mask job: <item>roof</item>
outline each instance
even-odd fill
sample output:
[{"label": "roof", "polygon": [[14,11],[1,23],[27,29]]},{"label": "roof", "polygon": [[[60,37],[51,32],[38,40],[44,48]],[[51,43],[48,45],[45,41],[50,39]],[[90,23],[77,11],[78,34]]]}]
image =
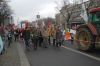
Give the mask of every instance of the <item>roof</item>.
[{"label": "roof", "polygon": [[70,23],[85,23],[84,19],[81,17],[77,17],[75,18],[70,20]]},{"label": "roof", "polygon": [[89,10],[90,14],[92,12],[95,12],[100,11],[100,7],[96,8],[93,8]]}]

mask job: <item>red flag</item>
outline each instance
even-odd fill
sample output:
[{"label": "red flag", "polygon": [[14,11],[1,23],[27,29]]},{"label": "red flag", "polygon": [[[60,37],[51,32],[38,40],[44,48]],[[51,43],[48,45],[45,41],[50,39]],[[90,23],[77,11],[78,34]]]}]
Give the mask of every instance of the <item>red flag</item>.
[{"label": "red flag", "polygon": [[48,27],[51,27],[52,24],[51,21],[48,21]]},{"label": "red flag", "polygon": [[29,25],[29,23],[27,22],[25,22],[25,27],[26,29]]}]

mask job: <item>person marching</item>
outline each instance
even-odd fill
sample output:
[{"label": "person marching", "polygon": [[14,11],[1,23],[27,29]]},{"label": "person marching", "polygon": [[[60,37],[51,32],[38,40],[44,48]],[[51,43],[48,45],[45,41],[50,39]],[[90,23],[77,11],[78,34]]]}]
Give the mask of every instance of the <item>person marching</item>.
[{"label": "person marching", "polygon": [[23,32],[23,38],[25,42],[26,48],[30,48],[29,47],[30,35],[30,31],[28,27],[26,27],[26,28]]},{"label": "person marching", "polygon": [[41,30],[38,31],[39,40],[38,38],[39,47],[41,47],[43,42],[43,36]]},{"label": "person marching", "polygon": [[15,40],[16,41],[17,41],[19,37],[19,32],[17,28],[14,32]]},{"label": "person marching", "polygon": [[46,29],[48,38],[47,37],[49,45],[51,44],[51,35],[52,31],[51,30],[51,26]]},{"label": "person marching", "polygon": [[56,44],[57,48],[59,46],[61,46],[62,42],[63,35],[62,34],[61,27],[58,26],[57,30],[56,28]]},{"label": "person marching", "polygon": [[57,45],[56,44],[56,27],[53,26],[51,35],[53,38],[53,46]]},{"label": "person marching", "polygon": [[43,48],[47,48],[48,38],[48,33],[46,28],[45,26],[42,33],[43,37]]},{"label": "person marching", "polygon": [[8,47],[10,47],[12,40],[12,34],[10,29],[8,32],[7,38],[8,36]]},{"label": "person marching", "polygon": [[38,33],[37,28],[34,27],[32,33],[32,42],[34,45],[34,50],[38,49],[37,48],[38,40]]}]

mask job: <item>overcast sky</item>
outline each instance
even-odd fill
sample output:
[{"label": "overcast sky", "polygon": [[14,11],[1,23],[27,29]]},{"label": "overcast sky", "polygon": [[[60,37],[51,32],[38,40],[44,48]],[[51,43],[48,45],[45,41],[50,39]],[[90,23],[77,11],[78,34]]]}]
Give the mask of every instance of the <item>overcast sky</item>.
[{"label": "overcast sky", "polygon": [[58,2],[59,7],[61,5],[61,1],[63,0],[11,0],[11,2],[9,2],[9,3],[11,7],[14,12],[13,16],[14,16],[15,21],[17,24],[17,21],[24,20],[30,20],[31,21],[36,19],[36,15],[39,14],[41,15],[41,18],[46,17],[53,17],[54,19],[56,12],[57,14],[56,6],[57,8],[57,3],[56,5],[55,1]]},{"label": "overcast sky", "polygon": [[[36,19],[36,15],[39,14],[41,15],[41,18],[48,17],[53,17],[54,18],[56,13],[58,12],[56,8],[57,6],[60,7],[61,7],[62,3],[63,0],[10,0],[9,4],[11,7],[11,8],[14,12],[13,17],[14,15],[14,22],[17,23],[19,21],[23,20],[27,20],[31,21]],[[71,1],[73,0],[68,0]],[[78,1],[80,0],[76,0]]]}]

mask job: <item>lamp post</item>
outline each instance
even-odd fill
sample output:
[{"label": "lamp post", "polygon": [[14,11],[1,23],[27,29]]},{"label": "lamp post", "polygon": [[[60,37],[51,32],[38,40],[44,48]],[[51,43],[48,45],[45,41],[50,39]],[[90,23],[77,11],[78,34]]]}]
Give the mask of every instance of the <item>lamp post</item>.
[{"label": "lamp post", "polygon": [[38,15],[40,14],[36,15],[37,19],[37,27],[41,26],[40,25],[39,23],[40,15]]}]

